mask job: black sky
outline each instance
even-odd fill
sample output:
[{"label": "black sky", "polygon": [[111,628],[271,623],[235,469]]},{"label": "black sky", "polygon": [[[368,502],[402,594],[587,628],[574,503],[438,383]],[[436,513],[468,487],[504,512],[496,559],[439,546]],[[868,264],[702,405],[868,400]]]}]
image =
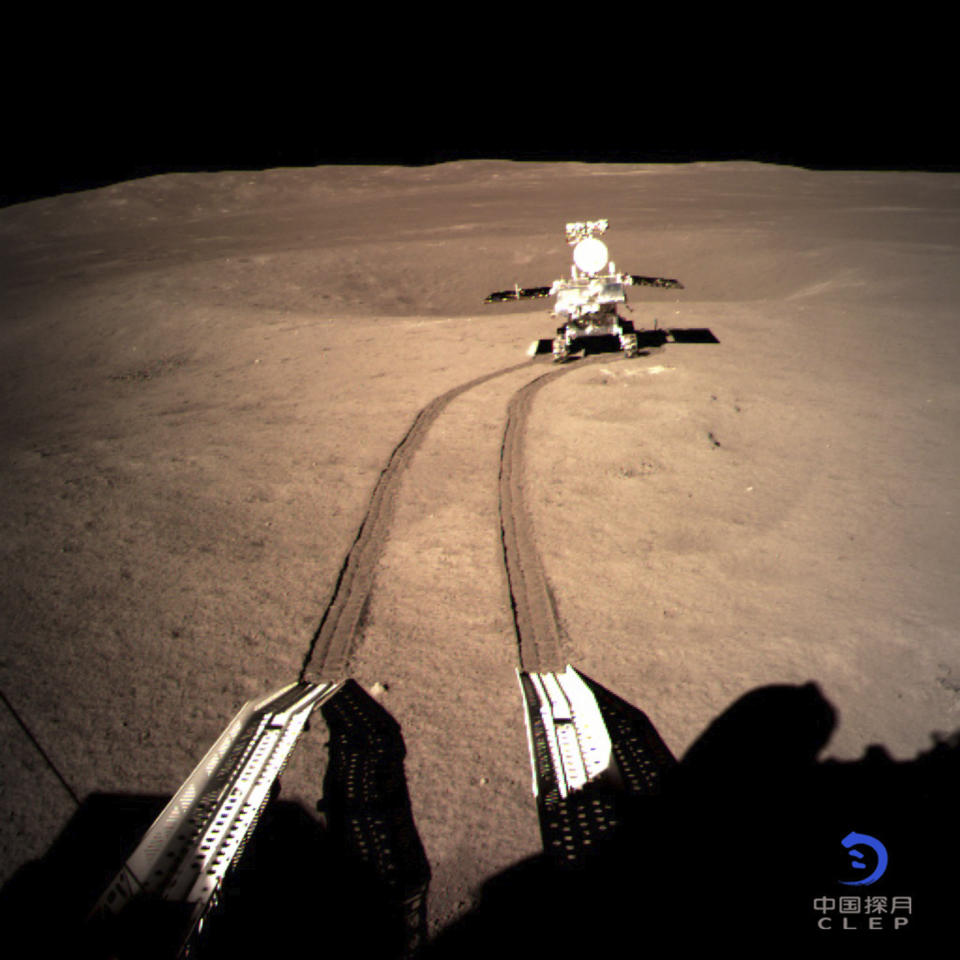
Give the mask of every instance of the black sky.
[{"label": "black sky", "polygon": [[1,204],[165,172],[337,164],[427,164],[466,158],[655,162],[748,159],[826,169],[960,170],[960,153],[953,134],[954,88],[948,57],[937,54],[937,25],[929,23],[922,49],[892,27],[879,39],[860,30],[839,34],[832,19],[817,22],[816,44],[804,43],[792,24],[738,39],[702,28],[693,41],[683,17],[659,35],[635,19],[599,26],[572,21],[541,34],[538,22],[451,23],[432,19],[380,24],[375,32],[361,15],[321,26],[289,22],[271,33],[252,20],[243,34],[169,20],[161,32],[148,22],[117,35],[117,24],[58,25],[56,38],[23,34],[20,60],[6,59]]}]

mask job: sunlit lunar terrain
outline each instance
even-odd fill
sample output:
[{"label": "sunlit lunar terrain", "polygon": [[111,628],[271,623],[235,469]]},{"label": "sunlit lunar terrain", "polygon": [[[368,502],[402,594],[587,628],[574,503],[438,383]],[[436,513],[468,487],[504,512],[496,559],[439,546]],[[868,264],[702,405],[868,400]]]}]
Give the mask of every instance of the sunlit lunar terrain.
[{"label": "sunlit lunar terrain", "polygon": [[[960,179],[956,174],[815,171],[745,162],[656,165],[463,161],[428,167],[334,167],[159,176],[12,206],[0,211],[3,305],[0,346],[2,439],[0,654],[3,808],[0,824],[0,879],[42,855],[89,793],[171,795],[245,700],[296,680],[381,471],[420,409],[446,391],[489,373],[507,371],[459,394],[439,415],[404,473],[348,671],[401,722],[414,817],[432,868],[429,920],[435,930],[469,909],[483,881],[540,848],[501,543],[496,487],[507,405],[516,391],[551,368],[549,355],[522,367],[529,342],[554,334],[549,301],[484,304],[490,291],[551,283],[570,269],[565,222],[609,218],[606,241],[619,270],[682,280],[683,290],[633,289],[627,314],[638,329],[710,330],[718,342],[665,342],[632,359],[577,360],[536,394],[526,433],[524,494],[571,663],[646,713],[677,758],[736,698],[762,685],[816,683],[839,717],[823,758],[856,759],[873,743],[906,761],[960,728],[960,510],[956,493],[960,466]],[[325,762],[322,730],[315,724],[282,780],[282,796],[314,810]]]}]

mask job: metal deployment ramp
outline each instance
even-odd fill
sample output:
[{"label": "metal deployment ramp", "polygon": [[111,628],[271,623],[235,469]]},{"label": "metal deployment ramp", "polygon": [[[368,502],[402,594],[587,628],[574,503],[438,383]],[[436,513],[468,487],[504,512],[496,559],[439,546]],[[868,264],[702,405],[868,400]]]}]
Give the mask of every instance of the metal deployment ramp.
[{"label": "metal deployment ramp", "polygon": [[120,940],[136,939],[125,947],[138,957],[183,957],[189,952],[191,941],[202,929],[207,912],[216,904],[217,895],[229,867],[238,859],[285,764],[312,711],[340,689],[342,682],[305,683],[300,681],[244,705],[158,817],[92,910],[90,926],[95,939],[116,939],[118,929]]},{"label": "metal deployment ramp", "polygon": [[560,866],[577,866],[602,852],[622,827],[626,803],[658,794],[662,775],[677,763],[645,715],[568,665],[565,671],[542,673],[517,671],[524,700],[533,782],[545,853]]}]

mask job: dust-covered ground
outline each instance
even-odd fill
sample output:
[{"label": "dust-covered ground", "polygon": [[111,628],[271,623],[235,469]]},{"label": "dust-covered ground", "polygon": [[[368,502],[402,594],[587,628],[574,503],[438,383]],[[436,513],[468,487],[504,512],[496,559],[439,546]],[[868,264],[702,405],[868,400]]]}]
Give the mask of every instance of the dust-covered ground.
[{"label": "dust-covered ground", "polygon": [[[748,163],[636,166],[468,161],[423,168],[345,167],[159,176],[0,210],[3,294],[0,354],[2,432],[0,722],[3,733],[0,881],[43,853],[90,793],[171,795],[245,700],[296,679],[383,465],[421,407],[451,387],[521,362],[530,341],[553,334],[548,301],[484,305],[491,290],[547,284],[568,271],[565,222],[610,218],[609,247],[619,270],[681,279],[684,290],[635,289],[627,316],[640,328],[710,329],[719,343],[666,343],[633,359],[577,365],[538,392],[527,431],[525,495],[572,663],[648,715],[677,757],[738,697],[762,685],[814,681],[839,718],[823,758],[855,759],[872,743],[907,761],[960,728],[960,511],[959,178],[953,174],[818,172]],[[435,930],[468,910],[484,880],[540,848],[516,669],[517,651],[500,543],[496,488],[506,406],[515,391],[550,367],[548,358],[462,393],[439,417],[407,470],[350,671],[402,724],[413,813],[433,871],[428,917]],[[314,809],[324,762],[322,730],[305,736],[283,781],[283,796]]]}]

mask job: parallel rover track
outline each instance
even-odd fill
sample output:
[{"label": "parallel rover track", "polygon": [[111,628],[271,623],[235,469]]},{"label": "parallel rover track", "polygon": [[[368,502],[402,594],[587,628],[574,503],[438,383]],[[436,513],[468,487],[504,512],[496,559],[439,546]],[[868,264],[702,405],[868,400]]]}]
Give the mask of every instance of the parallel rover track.
[{"label": "parallel rover track", "polygon": [[[343,562],[330,599],[304,658],[299,680],[316,681],[347,676],[350,659],[356,650],[358,627],[374,585],[375,574],[393,518],[402,475],[437,418],[456,397],[491,380],[540,363],[530,360],[472,379],[436,397],[420,411],[388,459],[378,479],[352,545]],[[525,670],[544,671],[561,669],[561,631],[555,607],[535,543],[530,517],[523,501],[523,451],[527,422],[534,395],[549,382],[588,363],[611,362],[610,356],[596,356],[540,374],[513,394],[509,402],[501,452],[499,483],[501,539],[518,644],[518,665]]]}]

